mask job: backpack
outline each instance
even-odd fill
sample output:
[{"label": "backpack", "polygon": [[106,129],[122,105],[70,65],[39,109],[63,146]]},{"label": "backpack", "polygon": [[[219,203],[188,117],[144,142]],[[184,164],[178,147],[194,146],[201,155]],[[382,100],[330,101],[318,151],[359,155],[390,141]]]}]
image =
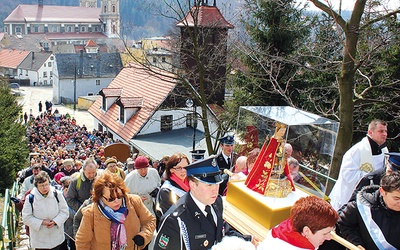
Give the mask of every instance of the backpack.
[{"label": "backpack", "polygon": [[[31,204],[32,211],[33,213],[33,207],[34,195],[30,193],[30,189],[29,191],[28,196],[29,203]],[[59,202],[58,194],[56,190],[54,190],[53,193],[57,202],[58,204]],[[27,234],[29,237],[30,233],[29,230],[29,226],[25,225],[26,232],[26,236]]]},{"label": "backpack", "polygon": [[[27,195],[29,195],[28,199],[31,205],[32,209],[33,212],[33,207],[34,195],[30,193]],[[59,203],[58,194],[56,190],[54,190],[53,193],[57,202],[58,203]]]}]

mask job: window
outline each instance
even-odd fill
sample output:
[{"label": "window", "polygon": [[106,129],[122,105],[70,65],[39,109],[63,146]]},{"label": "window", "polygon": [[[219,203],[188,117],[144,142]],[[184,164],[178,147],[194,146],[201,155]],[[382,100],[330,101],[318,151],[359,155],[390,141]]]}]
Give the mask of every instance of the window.
[{"label": "window", "polygon": [[34,32],[37,33],[39,32],[39,30],[38,26],[34,26]]},{"label": "window", "polygon": [[107,6],[104,6],[103,11],[105,13],[107,13]]},{"label": "window", "polygon": [[166,62],[166,58],[164,57],[162,57],[162,62],[165,63]]},{"label": "window", "polygon": [[106,98],[104,97],[102,97],[102,109],[105,110],[106,110]]},{"label": "window", "polygon": [[100,85],[100,80],[96,80],[96,85]]},{"label": "window", "polygon": [[44,62],[43,67],[46,67],[47,64],[45,63]]},{"label": "window", "polygon": [[52,56],[51,55],[50,60],[54,60],[54,56]]},{"label": "window", "polygon": [[161,116],[161,131],[168,131],[172,130],[172,126],[173,126],[172,122],[173,120],[173,116],[171,115],[167,115],[165,116]]},{"label": "window", "polygon": [[58,32],[58,27],[57,26],[53,26],[52,28],[52,32]]},{"label": "window", "polygon": [[155,57],[153,57],[153,63],[156,63],[157,62],[157,58]]},{"label": "window", "polygon": [[98,27],[96,27],[98,26],[94,27],[94,32],[98,32]]},{"label": "window", "polygon": [[54,72],[50,71],[50,77],[53,77],[53,73]]},{"label": "window", "polygon": [[125,107],[121,106],[119,108],[119,118],[120,122],[125,123],[124,114],[124,108]]},{"label": "window", "polygon": [[16,33],[21,33],[22,30],[21,27],[17,26],[15,29]]},{"label": "window", "polygon": [[86,27],[84,26],[81,27],[81,32],[86,32]]},{"label": "window", "polygon": [[115,13],[116,12],[116,8],[114,4],[112,7],[112,12]]},{"label": "window", "polygon": [[43,73],[43,78],[47,78],[47,72],[45,70]]},{"label": "window", "polygon": [[47,85],[47,80],[44,80],[43,83],[45,85]]},{"label": "window", "polygon": [[52,63],[50,62],[48,62],[48,67],[52,67]]},{"label": "window", "polygon": [[67,29],[67,32],[72,32],[72,27],[70,25]]}]

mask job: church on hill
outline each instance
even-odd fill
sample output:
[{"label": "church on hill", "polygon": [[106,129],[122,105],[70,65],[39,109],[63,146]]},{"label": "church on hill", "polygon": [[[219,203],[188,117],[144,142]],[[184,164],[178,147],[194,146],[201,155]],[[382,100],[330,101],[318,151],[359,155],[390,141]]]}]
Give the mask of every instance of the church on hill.
[{"label": "church on hill", "polygon": [[86,40],[89,38],[118,38],[120,34],[120,19],[119,0],[99,0],[99,7],[96,0],[80,0],[80,6],[65,6],[45,5],[43,0],[38,0],[38,5],[19,4],[4,20],[4,31],[10,35],[14,35],[45,34],[49,40],[56,44],[74,43],[81,40]]}]

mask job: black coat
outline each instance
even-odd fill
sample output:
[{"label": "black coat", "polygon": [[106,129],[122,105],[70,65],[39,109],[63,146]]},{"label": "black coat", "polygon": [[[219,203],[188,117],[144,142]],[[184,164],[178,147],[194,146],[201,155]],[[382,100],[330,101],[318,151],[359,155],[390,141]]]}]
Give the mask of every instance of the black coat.
[{"label": "black coat", "polygon": [[377,250],[378,248],[373,241],[367,229],[365,222],[361,216],[356,203],[358,199],[363,204],[369,207],[370,209],[373,221],[379,226],[387,242],[396,248],[400,250],[400,213],[387,208],[379,191],[379,186],[366,186],[357,194],[356,201],[349,202],[339,214],[339,219],[337,224],[340,230],[342,237],[354,244],[363,246],[366,250]]},{"label": "black coat", "polygon": [[229,176],[223,173],[224,169],[226,169],[231,170],[235,164],[238,157],[239,156],[235,153],[232,153],[231,158],[231,165],[229,166],[222,154],[224,153],[220,152],[216,157],[216,159],[218,166],[221,171],[223,181],[220,185],[219,190],[219,194],[221,195],[225,195],[225,191],[227,186],[227,182],[229,181]]},{"label": "black coat", "polygon": [[193,200],[189,193],[187,193],[174,204],[161,219],[160,227],[154,245],[154,250],[163,249],[179,250],[180,249],[186,249],[183,242],[183,238],[181,236],[181,231],[178,224],[178,217],[182,220],[186,226],[191,250],[206,250],[211,248],[215,244],[221,240],[223,236],[223,217],[222,219],[223,206],[221,197],[218,197],[216,201],[212,206],[217,216],[217,229],[215,232],[214,228]]},{"label": "black coat", "polygon": [[382,177],[386,174],[386,168],[384,167],[367,174],[360,180],[355,189],[349,201],[352,201],[356,199],[356,196],[357,194],[363,187],[371,185],[380,185],[380,181]]}]

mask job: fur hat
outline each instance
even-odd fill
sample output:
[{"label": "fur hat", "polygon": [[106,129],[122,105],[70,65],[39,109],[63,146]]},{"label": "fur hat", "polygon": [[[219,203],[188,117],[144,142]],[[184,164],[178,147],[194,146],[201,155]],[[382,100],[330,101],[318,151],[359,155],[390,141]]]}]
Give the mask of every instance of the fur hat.
[{"label": "fur hat", "polygon": [[74,160],[70,158],[63,160],[62,164],[65,166],[73,166],[74,164]]},{"label": "fur hat", "polygon": [[110,158],[105,161],[105,166],[106,166],[111,163],[113,163],[117,164],[117,160],[113,158]]}]

